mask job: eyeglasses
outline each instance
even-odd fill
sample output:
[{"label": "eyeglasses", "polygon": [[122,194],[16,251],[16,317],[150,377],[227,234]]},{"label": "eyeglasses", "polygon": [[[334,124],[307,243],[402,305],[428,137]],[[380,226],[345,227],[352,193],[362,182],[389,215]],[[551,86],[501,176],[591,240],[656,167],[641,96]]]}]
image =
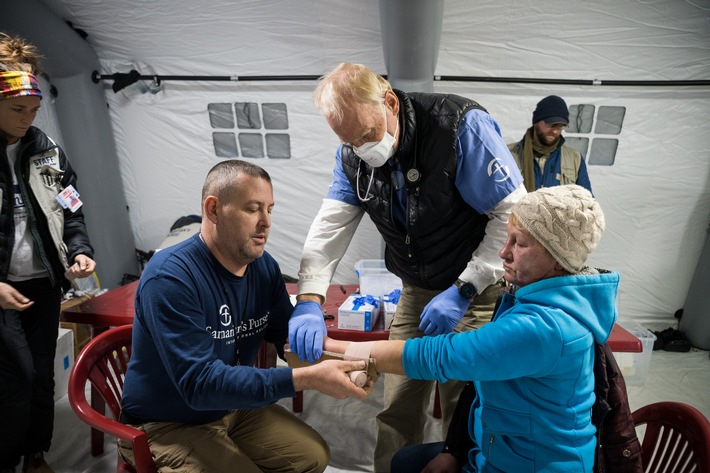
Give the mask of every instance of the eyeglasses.
[{"label": "eyeglasses", "polygon": [[547,127],[557,130],[562,131],[568,126],[562,123],[553,124],[551,125],[546,123]]}]

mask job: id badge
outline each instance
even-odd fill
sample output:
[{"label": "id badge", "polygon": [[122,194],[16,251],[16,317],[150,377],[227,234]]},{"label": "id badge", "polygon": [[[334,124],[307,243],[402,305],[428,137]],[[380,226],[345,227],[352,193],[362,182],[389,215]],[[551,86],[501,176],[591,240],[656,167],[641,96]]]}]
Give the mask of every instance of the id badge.
[{"label": "id badge", "polygon": [[75,188],[71,185],[70,185],[63,189],[61,193],[56,196],[56,199],[59,203],[64,209],[69,209],[73,213],[80,208],[83,204],[79,198],[79,194]]}]

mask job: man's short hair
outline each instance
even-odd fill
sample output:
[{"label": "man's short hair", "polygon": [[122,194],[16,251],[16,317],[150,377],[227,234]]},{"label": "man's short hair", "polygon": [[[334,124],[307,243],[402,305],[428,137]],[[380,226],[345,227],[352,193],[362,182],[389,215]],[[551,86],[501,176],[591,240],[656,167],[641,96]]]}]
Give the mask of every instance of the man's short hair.
[{"label": "man's short hair", "polygon": [[264,179],[271,184],[271,178],[267,171],[259,166],[246,161],[235,159],[229,159],[221,162],[213,166],[206,176],[202,191],[202,202],[208,195],[214,195],[221,199],[227,199],[229,195],[234,188],[234,182],[240,174],[245,174],[254,177]]}]

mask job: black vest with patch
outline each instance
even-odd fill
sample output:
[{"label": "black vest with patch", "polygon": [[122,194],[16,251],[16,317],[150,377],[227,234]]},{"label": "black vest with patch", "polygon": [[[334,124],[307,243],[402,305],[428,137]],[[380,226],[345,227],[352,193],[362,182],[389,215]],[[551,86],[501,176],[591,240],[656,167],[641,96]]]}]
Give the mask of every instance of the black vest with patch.
[{"label": "black vest with patch", "polygon": [[[406,282],[422,288],[442,290],[448,288],[463,271],[483,238],[488,217],[477,212],[464,201],[455,185],[457,162],[456,148],[460,124],[466,112],[472,109],[486,110],[475,102],[460,96],[447,94],[407,93],[395,89],[400,102],[400,137],[398,150],[392,159],[397,159],[405,176],[410,169],[417,169],[422,177],[414,184],[404,180],[407,187],[406,228],[400,228],[393,219],[392,206],[395,197],[391,177],[393,170],[389,163],[374,169],[374,179],[368,195],[373,198],[362,204],[386,242],[385,259],[387,268]],[[342,147],[343,169],[354,190],[359,184],[359,195],[365,196],[373,168],[359,159],[350,146]],[[359,183],[357,177],[358,166],[360,170]]]}]

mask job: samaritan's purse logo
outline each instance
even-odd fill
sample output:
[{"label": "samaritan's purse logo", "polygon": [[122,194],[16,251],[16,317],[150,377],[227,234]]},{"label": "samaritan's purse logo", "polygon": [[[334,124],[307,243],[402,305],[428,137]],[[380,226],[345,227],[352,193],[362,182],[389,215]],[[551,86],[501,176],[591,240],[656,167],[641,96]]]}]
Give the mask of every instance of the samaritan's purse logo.
[{"label": "samaritan's purse logo", "polygon": [[227,326],[231,325],[232,321],[232,317],[228,305],[225,304],[220,307],[219,311],[220,315],[220,321],[223,326]]},{"label": "samaritan's purse logo", "polygon": [[488,176],[493,178],[495,182],[502,182],[510,178],[510,170],[508,166],[502,163],[502,161],[497,158],[493,158],[489,163],[487,169]]}]

